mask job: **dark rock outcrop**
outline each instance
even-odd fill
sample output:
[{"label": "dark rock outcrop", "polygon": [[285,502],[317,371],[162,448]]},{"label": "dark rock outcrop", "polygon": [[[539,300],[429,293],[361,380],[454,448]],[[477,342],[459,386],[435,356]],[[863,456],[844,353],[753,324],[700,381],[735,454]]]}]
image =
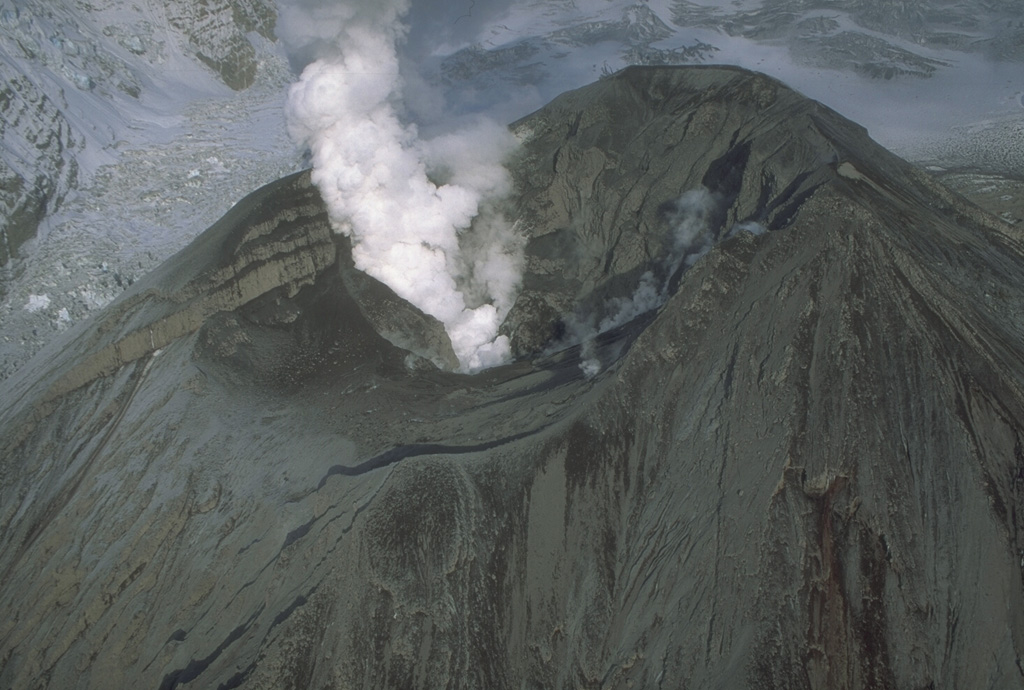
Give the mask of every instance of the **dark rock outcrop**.
[{"label": "dark rock outcrop", "polygon": [[[734,69],[633,69],[565,96],[514,126],[526,139],[515,170],[520,221],[530,234],[525,289],[507,325],[521,361],[474,376],[446,373],[423,362],[445,360],[427,317],[391,318],[383,286],[353,283],[345,242],[331,233],[308,176],[291,177],[256,193],[88,326],[52,346],[0,387],[0,685],[16,687],[784,687],[789,688],[1020,687],[1024,621],[1021,578],[1024,387],[1024,257],[1020,236],[872,143],[860,128],[767,78]],[[667,231],[663,205],[701,184],[717,199],[710,230],[721,242],[677,279],[665,305],[597,338],[603,372],[589,379],[579,370],[579,347],[543,356],[566,313],[624,294],[663,254]],[[747,220],[769,229],[759,235],[727,232]],[[413,358],[400,344],[415,341],[423,351]]]},{"label": "dark rock outcrop", "polygon": [[164,5],[168,23],[180,32],[187,41],[187,45],[199,61],[211,68],[226,85],[236,90],[248,88],[256,78],[259,56],[247,34],[255,33],[268,40],[275,40],[275,27],[277,19],[277,7],[267,0],[205,0],[200,2],[186,1],[169,2]]},{"label": "dark rock outcrop", "polygon": [[4,141],[4,149],[0,158],[0,267],[16,255],[20,246],[36,235],[40,223],[46,213],[60,204],[66,195],[78,183],[78,166],[75,156],[81,149],[81,144],[61,110],[61,104],[56,103],[27,78],[11,69],[7,63],[0,61],[0,77],[4,85],[0,89],[0,141]]}]

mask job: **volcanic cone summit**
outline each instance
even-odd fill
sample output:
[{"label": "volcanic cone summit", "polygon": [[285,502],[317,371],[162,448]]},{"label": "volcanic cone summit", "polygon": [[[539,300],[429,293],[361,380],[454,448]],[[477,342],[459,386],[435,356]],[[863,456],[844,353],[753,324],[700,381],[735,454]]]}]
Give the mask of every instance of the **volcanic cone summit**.
[{"label": "volcanic cone summit", "polygon": [[1024,458],[1024,254],[1020,235],[872,142],[863,129],[773,80],[735,68],[633,68],[570,93],[511,126],[522,143],[509,166],[515,189],[504,210],[526,236],[522,289],[502,328],[517,360],[472,376],[460,374],[443,325],[354,268],[348,238],[332,233],[325,208],[305,173],[259,190],[84,327],[67,334],[0,387],[0,686],[89,688],[464,687],[611,687],[960,688],[1022,685]]}]

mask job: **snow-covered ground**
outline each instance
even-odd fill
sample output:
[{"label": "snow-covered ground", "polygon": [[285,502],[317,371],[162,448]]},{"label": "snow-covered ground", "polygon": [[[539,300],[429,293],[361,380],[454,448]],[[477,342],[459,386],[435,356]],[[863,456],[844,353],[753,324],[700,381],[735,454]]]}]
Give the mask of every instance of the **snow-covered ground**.
[{"label": "snow-covered ground", "polygon": [[[707,0],[697,3],[674,0],[608,0],[604,2],[526,0],[468,30],[446,37],[422,62],[448,84],[450,100],[471,108],[492,109],[514,117],[515,106],[538,107],[564,90],[581,86],[630,64],[716,63],[736,65],[768,74],[866,127],[874,139],[905,157],[926,156],[945,140],[962,135],[964,125],[995,120],[1024,121],[1024,66],[1021,61],[996,59],[982,47],[990,37],[989,23],[1009,32],[995,15],[959,18],[962,25],[928,24],[929,11],[948,24],[947,11],[922,6],[925,28],[909,20],[889,26],[864,26],[863,2],[860,15],[838,9],[828,0],[727,3]],[[1011,29],[1017,33],[1002,38],[1024,42],[1024,30]],[[1020,151],[1024,145],[1019,139],[1006,142]],[[1004,24],[1016,26],[1019,19]]]},{"label": "snow-covered ground", "polygon": [[[301,153],[287,135],[284,120],[284,93],[291,76],[283,57],[276,61],[265,61],[256,84],[243,92],[224,91],[189,102],[179,112],[158,121],[135,120],[127,136],[104,153],[111,162],[98,164],[84,185],[70,195],[60,210],[46,219],[39,236],[22,249],[22,258],[0,268],[0,280],[7,290],[0,304],[0,379],[9,375],[53,336],[106,305],[137,278],[180,249],[224,214],[233,204],[253,190],[302,167]],[[173,93],[162,96],[173,102]]]}]

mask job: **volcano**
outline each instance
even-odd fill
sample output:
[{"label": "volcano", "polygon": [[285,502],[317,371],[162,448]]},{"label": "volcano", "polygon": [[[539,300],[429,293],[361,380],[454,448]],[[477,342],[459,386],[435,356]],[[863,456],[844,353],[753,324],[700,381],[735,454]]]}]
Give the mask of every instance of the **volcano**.
[{"label": "volcano", "polygon": [[[71,688],[626,688],[630,687],[941,688],[1024,686],[1024,442],[1024,245],[1019,231],[978,209],[871,141],[864,129],[767,77],[730,67],[630,68],[562,97],[510,127],[523,142],[510,166],[516,184],[508,212],[528,236],[522,290],[504,326],[516,361],[475,375],[459,374],[443,326],[352,266],[350,240],[334,233],[307,172],[261,188],[87,324],[65,334],[0,386],[0,686]],[[706,248],[675,267],[664,264],[678,198],[692,189],[707,195]],[[569,326],[631,299],[647,273],[666,288],[653,308],[580,338]]]}]

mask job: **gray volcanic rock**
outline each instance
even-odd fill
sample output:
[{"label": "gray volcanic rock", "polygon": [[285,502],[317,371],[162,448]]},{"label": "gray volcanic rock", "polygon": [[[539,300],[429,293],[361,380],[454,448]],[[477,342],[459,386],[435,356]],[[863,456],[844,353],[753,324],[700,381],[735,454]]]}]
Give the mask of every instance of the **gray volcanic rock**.
[{"label": "gray volcanic rock", "polygon": [[1024,232],[1024,225],[1020,225],[1024,220],[1024,180],[1003,176],[996,173],[954,168],[936,170],[931,173],[944,184],[1000,218],[1011,225],[1017,225]]},{"label": "gray volcanic rock", "polygon": [[25,76],[12,70],[7,63],[0,61],[0,77],[5,85],[0,90],[0,140],[4,145],[0,163],[0,266],[6,264],[24,242],[35,236],[40,222],[48,210],[60,204],[65,196],[78,183],[78,166],[75,155],[80,152],[82,143],[74,134],[60,107]]},{"label": "gray volcanic rock", "polygon": [[164,91],[182,69],[180,57],[202,63],[234,91],[251,87],[274,36],[278,8],[269,0],[168,0],[152,5],[121,0],[79,0],[74,3],[57,3],[46,0],[24,0],[0,9],[0,267],[16,256],[20,246],[37,234],[40,220],[60,207],[67,194],[79,184],[79,159],[90,145],[93,161],[113,154],[99,152],[118,143],[114,129],[125,126],[124,104],[137,102],[144,89]]},{"label": "gray volcanic rock", "polygon": [[164,5],[168,23],[182,33],[197,58],[216,72],[226,85],[236,90],[248,88],[256,78],[259,56],[247,34],[253,32],[269,40],[275,40],[274,32],[277,18],[277,7],[269,0],[175,0]]},{"label": "gray volcanic rock", "polygon": [[[379,317],[396,298],[377,284],[354,285],[346,241],[332,234],[307,175],[294,176],[258,191],[92,322],[53,345],[0,387],[0,686],[97,688],[518,687],[1021,687],[1024,444],[1023,247],[1018,234],[872,143],[860,128],[767,78],[735,69],[632,69],[565,96],[514,126],[527,139],[514,169],[521,223],[530,233],[525,289],[508,324],[521,361],[474,376],[447,373],[409,358],[400,337],[436,341],[423,315]],[[558,339],[558,319],[628,293],[644,271],[661,265],[674,199],[702,184],[716,201],[707,227],[718,243],[689,269],[675,274],[665,305],[599,336],[595,348],[605,370],[589,378],[579,369],[580,348],[527,358]],[[765,233],[729,232],[742,222],[757,222]]]}]

